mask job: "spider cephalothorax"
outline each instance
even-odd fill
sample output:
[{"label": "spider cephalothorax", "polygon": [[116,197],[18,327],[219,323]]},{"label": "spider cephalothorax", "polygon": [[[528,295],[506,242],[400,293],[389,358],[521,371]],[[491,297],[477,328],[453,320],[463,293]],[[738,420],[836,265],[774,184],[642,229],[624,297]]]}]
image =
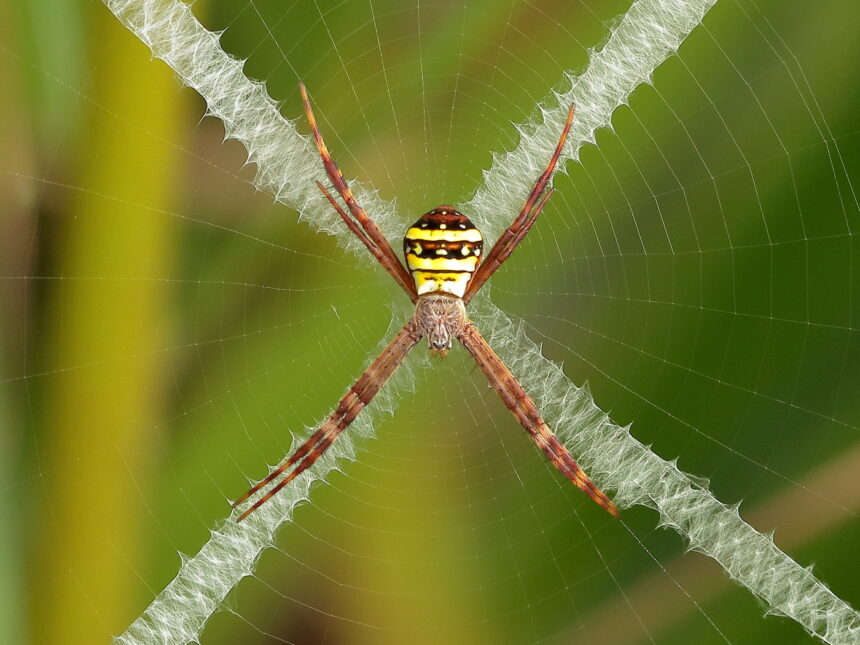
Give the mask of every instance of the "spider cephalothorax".
[{"label": "spider cephalothorax", "polygon": [[464,330],[467,323],[465,307],[461,298],[437,293],[420,296],[416,306],[415,313],[412,320],[418,334],[427,337],[431,355],[445,357],[452,345],[453,339],[459,337]]},{"label": "spider cephalothorax", "polygon": [[505,261],[531,228],[553,191],[548,185],[557,164],[572,123],[573,109],[572,105],[558,143],[547,167],[536,181],[521,211],[484,257],[481,233],[466,217],[449,206],[440,206],[421,217],[407,232],[404,238],[405,268],[382,232],[358,204],[337,166],[331,158],[316,124],[304,86],[300,85],[306,114],[328,178],[346,205],[348,213],[321,183],[316,184],[347,226],[402,288],[416,306],[415,313],[347,392],[324,424],[316,431],[281,465],[234,503],[239,504],[292,468],[288,474],[238,517],[241,521],[314,463],[369,403],[421,338],[426,336],[432,354],[445,356],[456,337],[470,353],[504,403],[548,458],[565,476],[610,513],[617,515],[616,506],[591,481],[545,423],[532,399],[467,317],[465,307],[472,297]]}]

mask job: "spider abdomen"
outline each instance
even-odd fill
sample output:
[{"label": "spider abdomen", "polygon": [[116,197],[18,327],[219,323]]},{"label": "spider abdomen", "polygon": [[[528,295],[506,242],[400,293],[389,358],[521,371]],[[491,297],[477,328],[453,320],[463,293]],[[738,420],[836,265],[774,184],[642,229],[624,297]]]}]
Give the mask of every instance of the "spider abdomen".
[{"label": "spider abdomen", "polygon": [[418,295],[437,293],[449,294],[462,298],[469,282],[478,265],[483,248],[482,235],[469,219],[451,207],[439,206],[421,217],[407,232],[404,239],[404,253],[408,269],[415,283]]}]

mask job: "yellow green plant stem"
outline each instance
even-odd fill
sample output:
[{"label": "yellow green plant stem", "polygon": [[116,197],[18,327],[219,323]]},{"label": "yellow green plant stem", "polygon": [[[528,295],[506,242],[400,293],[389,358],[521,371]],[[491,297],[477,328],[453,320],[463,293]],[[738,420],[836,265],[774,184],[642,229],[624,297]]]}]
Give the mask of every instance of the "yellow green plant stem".
[{"label": "yellow green plant stem", "polygon": [[[7,610],[0,612],[0,643],[24,642],[23,614],[16,609],[21,606],[23,569],[20,554],[24,543],[18,528],[24,501],[20,495],[10,494],[19,478],[17,458],[21,452],[22,434],[10,390],[4,387],[0,392],[0,489],[7,492],[0,500],[0,605]],[[2,232],[0,236],[0,276],[6,278],[25,274],[34,228],[32,208],[34,189],[31,180],[9,174],[1,174],[0,183]],[[26,172],[31,169],[33,152],[29,129],[20,127],[27,117],[20,71],[12,56],[0,57],[0,86],[3,90],[3,98],[0,102],[0,159],[19,159],[20,168]],[[22,373],[24,361],[25,316],[21,312],[26,303],[28,286],[26,281],[14,279],[0,279],[0,380]],[[16,23],[14,9],[8,4],[0,4],[0,43],[15,43]]]},{"label": "yellow green plant stem", "polygon": [[102,643],[105,631],[120,632],[132,610],[128,581],[142,548],[137,536],[142,500],[138,487],[145,488],[161,407],[162,351],[165,346],[167,290],[170,283],[159,279],[170,274],[174,252],[175,220],[168,213],[176,188],[176,152],[181,96],[172,75],[162,67],[151,65],[141,43],[96,5],[89,10],[94,78],[88,93],[88,139],[79,142],[76,183],[90,189],[74,196],[59,224],[63,233],[56,237],[61,264],[55,268],[64,278],[53,282],[47,313],[45,347],[62,362],[48,367],[54,373],[46,382],[43,429],[40,442],[47,512],[41,519],[33,587],[40,593],[31,613],[36,643]]}]

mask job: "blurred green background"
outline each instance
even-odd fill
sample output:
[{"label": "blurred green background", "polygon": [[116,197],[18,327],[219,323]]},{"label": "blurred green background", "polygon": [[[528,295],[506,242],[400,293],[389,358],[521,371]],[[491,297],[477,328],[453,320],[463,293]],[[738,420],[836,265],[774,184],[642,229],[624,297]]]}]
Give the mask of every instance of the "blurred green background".
[{"label": "blurred green background", "polygon": [[[254,188],[242,151],[189,91],[96,1],[42,0],[0,4],[0,473],[0,643],[99,643],[122,631],[175,575],[180,553],[195,553],[236,496],[290,448],[289,432],[316,425],[369,360],[391,319],[397,288],[369,258],[350,256]],[[742,514],[855,607],[859,605],[860,258],[857,199],[860,17],[855,0],[801,2],[721,0],[681,49],[615,114],[614,125],[555,181],[557,191],[534,231],[492,283],[492,296],[577,383],[589,383],[598,404],[655,451],[709,482],[718,499],[742,503]],[[461,351],[429,368],[416,356],[417,386],[352,463],[319,488],[203,632],[201,643],[564,643],[807,642],[809,637],[790,620],[768,617],[747,591],[732,586],[713,563],[693,553],[647,509],[630,509],[616,523],[549,468]],[[298,78],[310,87],[324,132],[347,176],[367,181],[396,202],[405,227],[435,204],[468,200],[495,153],[516,145],[516,129],[568,69],[581,70],[629,2],[400,2],[380,0],[323,3],[204,0],[193,11],[270,91],[288,118],[299,118]]]}]

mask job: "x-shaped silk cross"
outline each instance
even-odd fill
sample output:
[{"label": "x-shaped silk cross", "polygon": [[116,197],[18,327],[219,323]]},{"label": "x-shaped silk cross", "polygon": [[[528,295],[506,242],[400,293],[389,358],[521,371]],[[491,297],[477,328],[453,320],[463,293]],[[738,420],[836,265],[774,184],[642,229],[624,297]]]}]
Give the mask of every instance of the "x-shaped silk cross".
[{"label": "x-shaped silk cross", "polygon": [[[766,603],[770,612],[788,615],[827,643],[854,643],[860,636],[860,616],[827,587],[741,519],[735,507],[726,506],[668,462],[660,458],[611,421],[595,405],[586,389],[575,386],[507,316],[481,297],[474,302],[469,312],[492,341],[498,354],[527,387],[567,447],[576,454],[600,487],[615,489],[618,505],[645,504],[658,510],[663,523],[679,531],[691,547],[716,559],[730,576]],[[185,4],[176,0],[103,0],[113,13],[186,83],[204,96],[211,114],[223,120],[227,136],[241,141],[259,170],[254,184],[296,210],[318,230],[334,234],[348,249],[362,246],[345,228],[313,183],[324,180],[311,143],[298,135],[293,124],[283,118],[262,84],[251,81],[243,74],[243,65],[221,49],[218,35],[204,29]],[[529,144],[497,158],[475,198],[464,208],[486,234],[501,230],[490,214],[512,212],[512,205],[527,192],[530,180],[521,169],[536,166],[550,153],[565,106],[576,104],[578,114],[568,155],[573,155],[583,143],[592,142],[595,130],[609,125],[612,112],[673,53],[717,0],[637,0],[613,30],[602,49],[592,54],[587,71],[571,80],[571,87],[544,110],[545,124],[532,126]],[[225,520],[196,555],[184,558],[178,574],[117,641],[121,643],[186,643],[197,639],[205,623],[240,579],[252,573],[260,551],[272,545],[274,532],[308,494],[312,477],[297,482],[244,525]],[[392,206],[374,193],[351,182],[352,190],[390,240],[403,232]],[[323,478],[340,458],[352,458],[355,444],[345,438],[310,473]],[[399,395],[397,377],[375,401],[376,411],[392,410]],[[372,415],[366,414],[352,425],[353,436],[370,435]]]}]

